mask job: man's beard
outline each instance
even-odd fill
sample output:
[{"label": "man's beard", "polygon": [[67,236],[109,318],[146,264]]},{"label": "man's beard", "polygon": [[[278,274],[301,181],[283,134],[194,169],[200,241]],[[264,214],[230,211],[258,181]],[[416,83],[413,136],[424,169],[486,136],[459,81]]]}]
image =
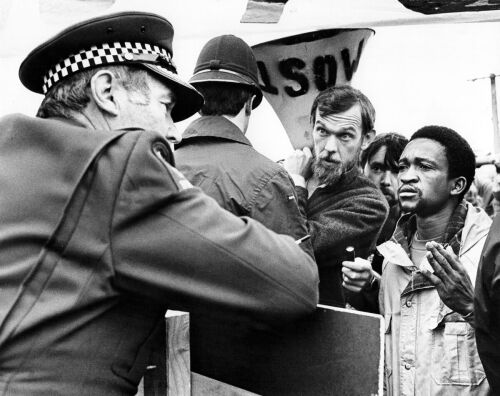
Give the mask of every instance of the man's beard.
[{"label": "man's beard", "polygon": [[320,185],[333,185],[337,183],[344,172],[344,167],[341,162],[333,161],[328,161],[324,159],[319,158],[315,158],[313,165],[313,171],[315,176],[318,180]]},{"label": "man's beard", "polygon": [[353,168],[357,163],[357,158],[359,158],[360,148],[356,154],[351,161],[344,163],[340,161],[332,160],[329,155],[323,155],[315,156],[314,161],[312,165],[312,169],[315,176],[318,180],[320,185],[324,185],[331,186],[336,184],[344,174]]},{"label": "man's beard", "polygon": [[391,207],[394,205],[399,203],[397,195],[394,192],[394,190],[384,188],[384,186],[381,186],[380,189],[384,196],[388,202],[389,206]]}]

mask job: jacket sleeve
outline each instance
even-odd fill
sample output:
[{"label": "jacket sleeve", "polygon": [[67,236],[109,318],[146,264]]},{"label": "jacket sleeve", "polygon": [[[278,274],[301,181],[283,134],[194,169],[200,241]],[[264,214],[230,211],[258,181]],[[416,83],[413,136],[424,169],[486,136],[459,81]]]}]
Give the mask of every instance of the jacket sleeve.
[{"label": "jacket sleeve", "polygon": [[[338,265],[335,261],[345,256],[345,250],[347,246],[353,246],[357,257],[366,258],[373,249],[388,213],[388,207],[383,198],[375,194],[367,192],[362,192],[355,196],[344,196],[335,201],[324,205],[320,213],[312,218],[308,216],[307,225],[312,238],[313,249],[317,260],[327,265]],[[301,211],[307,214],[307,190],[302,187],[296,187]]]},{"label": "jacket sleeve", "polygon": [[493,391],[500,393],[500,279],[500,215],[497,215],[494,219],[482,252],[482,256],[478,268],[477,277],[475,283],[474,310],[474,318],[476,330],[476,338],[478,351],[488,379]]},{"label": "jacket sleeve", "polygon": [[[257,220],[279,234],[289,235],[296,240],[306,237],[308,233],[305,216],[300,212],[298,204],[298,199],[293,182],[284,169],[276,173],[273,177],[268,180],[256,196],[255,201],[252,206],[250,217]],[[310,239],[306,239],[298,245],[313,258],[314,256],[311,241]]]},{"label": "jacket sleeve", "polygon": [[170,308],[191,311],[217,311],[242,316],[254,316],[260,320],[272,322],[290,319],[314,310],[318,299],[318,277],[315,262],[295,244],[292,238],[275,234],[257,222],[247,218],[239,218],[220,208],[216,202],[204,194],[197,188],[186,186],[187,182],[179,172],[151,151],[152,140],[146,134],[139,138],[129,158],[117,198],[112,227],[112,255],[117,287],[166,303]]}]

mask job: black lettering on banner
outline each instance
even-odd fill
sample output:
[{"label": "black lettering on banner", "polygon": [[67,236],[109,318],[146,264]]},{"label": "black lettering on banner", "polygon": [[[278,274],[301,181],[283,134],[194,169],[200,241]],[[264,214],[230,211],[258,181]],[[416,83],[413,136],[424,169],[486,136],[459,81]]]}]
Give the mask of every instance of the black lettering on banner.
[{"label": "black lettering on banner", "polygon": [[291,97],[297,97],[303,95],[308,91],[309,87],[309,83],[307,77],[302,73],[296,71],[296,69],[303,69],[306,65],[304,61],[298,58],[290,58],[279,61],[279,70],[283,77],[297,82],[300,86],[299,90],[295,90],[290,86],[285,86],[284,89],[287,94]]},{"label": "black lettering on banner", "polygon": [[325,55],[316,57],[313,62],[313,69],[315,85],[319,91],[323,91],[328,87],[335,85],[337,77],[337,63],[335,57],[331,55]]},{"label": "black lettering on banner", "polygon": [[257,65],[263,84],[260,85],[260,88],[265,92],[276,95],[278,94],[278,88],[272,85],[265,63],[261,61],[257,61]]},{"label": "black lettering on banner", "polygon": [[345,48],[341,51],[341,55],[343,62],[346,79],[347,81],[351,80],[353,75],[357,69],[362,52],[364,43],[364,39],[360,41],[358,46],[357,57],[351,62],[350,57],[349,50]]}]

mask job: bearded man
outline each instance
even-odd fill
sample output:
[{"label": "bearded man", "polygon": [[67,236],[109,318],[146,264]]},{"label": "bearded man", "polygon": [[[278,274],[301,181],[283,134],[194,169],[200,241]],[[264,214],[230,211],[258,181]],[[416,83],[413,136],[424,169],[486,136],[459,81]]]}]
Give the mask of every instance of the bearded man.
[{"label": "bearded man", "polygon": [[351,260],[354,256],[366,258],[372,252],[388,213],[387,201],[374,184],[360,173],[358,161],[361,150],[367,147],[375,135],[374,127],[375,111],[370,101],[363,93],[349,86],[336,86],[322,91],[314,100],[311,111],[312,134],[314,155],[309,148],[297,150],[284,161],[284,166],[291,175],[295,183],[301,209],[306,216],[320,276],[320,303],[344,307],[347,300],[342,287],[342,261]]}]

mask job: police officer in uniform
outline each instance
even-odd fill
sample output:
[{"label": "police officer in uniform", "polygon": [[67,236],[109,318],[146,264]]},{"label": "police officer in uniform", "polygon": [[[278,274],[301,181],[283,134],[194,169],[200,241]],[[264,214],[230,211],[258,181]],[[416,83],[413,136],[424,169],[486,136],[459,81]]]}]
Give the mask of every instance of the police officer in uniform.
[{"label": "police officer in uniform", "polygon": [[312,259],[289,237],[276,235],[251,219],[237,217],[225,211],[198,189],[192,187],[175,168],[169,143],[180,139],[173,123],[193,115],[202,105],[202,97],[193,87],[178,78],[172,59],[173,26],[164,18],[150,13],[124,12],[100,17],[71,26],[33,50],[21,65],[19,75],[26,88],[45,95],[36,118],[13,114],[0,119],[0,241],[0,393],[12,395],[134,395],[167,308],[237,316],[243,321],[271,324],[293,319],[314,310],[317,299],[317,269]]}]

